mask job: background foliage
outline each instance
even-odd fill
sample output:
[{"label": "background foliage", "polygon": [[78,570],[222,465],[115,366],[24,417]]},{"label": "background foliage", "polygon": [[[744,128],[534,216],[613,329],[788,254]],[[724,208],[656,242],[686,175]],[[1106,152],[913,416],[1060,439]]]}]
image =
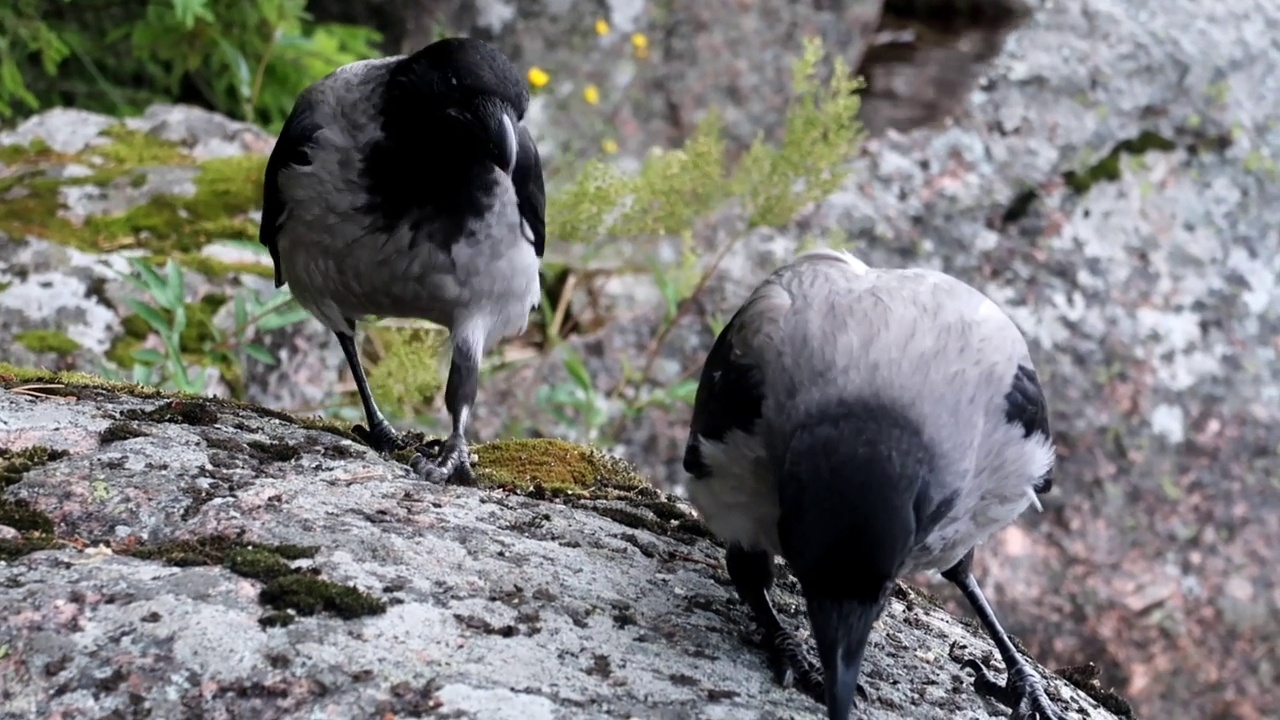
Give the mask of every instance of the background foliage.
[{"label": "background foliage", "polygon": [[[837,57],[826,72],[824,47],[814,39],[794,58],[790,101],[783,132],[776,143],[759,139],[737,157],[729,157],[721,116],[712,110],[680,147],[651,149],[629,170],[623,170],[607,148],[597,156],[558,158],[548,164],[548,234],[555,249],[545,261],[544,300],[531,332],[544,355],[556,351],[567,381],[537,388],[536,400],[574,440],[608,441],[647,407],[689,403],[697,384],[689,377],[671,386],[654,382],[650,373],[674,325],[687,315],[737,239],[717,246],[714,257],[701,257],[694,241],[700,219],[727,205],[737,206],[749,227],[783,226],[842,183],[846,161],[860,144],[858,79]],[[314,21],[305,0],[13,0],[0,6],[0,123],[7,124],[52,106],[70,106],[119,116],[136,115],[155,102],[188,102],[278,131],[299,92],[340,65],[386,52],[381,34],[363,25]],[[107,356],[106,375],[188,392],[208,392],[210,377],[219,377],[233,394],[242,395],[247,361],[273,365],[277,360],[260,342],[263,334],[307,319],[284,288],[267,298],[244,290],[191,303],[183,299],[186,273],[202,270],[179,257],[161,267],[153,259],[133,261],[127,278],[141,296],[129,302],[128,332]],[[565,320],[575,276],[590,268],[599,275],[598,257],[609,254],[643,258],[640,266],[612,269],[649,276],[665,300],[665,315],[634,367],[628,366],[621,382],[602,386],[573,347],[563,342],[578,330]],[[389,414],[431,425],[442,380],[440,367],[421,358],[444,352],[437,329],[409,322],[371,325],[363,346],[375,394]],[[664,263],[626,249],[649,246],[673,238],[684,248],[677,261]],[[314,409],[357,420],[360,408],[350,393],[336,405]],[[218,235],[259,252],[251,226]],[[235,309],[233,327],[221,331],[212,320],[225,304]],[[255,157],[237,173],[261,177],[263,158]],[[534,92],[546,91],[547,75],[529,70]],[[624,52],[638,52],[648,42],[637,32]],[[580,107],[580,111],[598,111],[599,90]],[[711,333],[719,330],[720,318],[704,318]]]},{"label": "background foliage", "polygon": [[138,113],[152,102],[191,102],[276,130],[282,124],[298,92],[308,84],[346,62],[379,55],[380,33],[364,26],[314,22],[306,9],[306,0],[8,0],[0,5],[0,120],[9,121],[52,106],[64,105],[119,115]]}]

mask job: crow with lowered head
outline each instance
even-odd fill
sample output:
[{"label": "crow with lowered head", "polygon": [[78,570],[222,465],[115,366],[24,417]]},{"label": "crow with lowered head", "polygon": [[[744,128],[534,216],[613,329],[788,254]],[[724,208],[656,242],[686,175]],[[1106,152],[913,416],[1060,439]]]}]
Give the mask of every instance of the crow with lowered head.
[{"label": "crow with lowered head", "polygon": [[[804,253],[763,280],[720,333],[704,362],[683,464],[692,477],[687,492],[714,534],[727,543],[726,567],[738,593],[764,631],[775,676],[783,684],[795,683],[826,707],[829,720],[845,720],[864,691],[859,681],[866,643],[899,575],[935,568],[960,589],[999,650],[1008,674],[1002,685],[974,661],[963,664],[976,672],[975,689],[1008,705],[1017,719],[1057,720],[1064,716],[1049,702],[1039,678],[1005,633],[970,571],[975,547],[1010,523],[1051,488],[1055,456],[1046,401],[1023,337],[1012,321],[988,298],[960,280],[936,271],[873,269],[846,253],[823,249]],[[768,596],[776,555],[784,557],[802,589],[820,660],[820,674],[775,613]]]},{"label": "crow with lowered head", "polygon": [[356,323],[367,316],[422,318],[449,329],[452,354],[444,395],[453,430],[433,453],[421,446],[413,464],[423,478],[438,481],[471,476],[466,432],[476,397],[481,358],[499,339],[523,332],[541,297],[539,269],[545,246],[545,191],[539,152],[522,122],[530,98],[516,67],[499,50],[477,39],[454,37],[437,41],[412,54],[360,61],[341,67],[304,90],[289,114],[266,166],[260,239],[272,257],[277,288],[287,283],[300,305],[336,334],[356,384],[368,424],[352,430],[380,453],[407,446],[376,406],[356,349]]}]

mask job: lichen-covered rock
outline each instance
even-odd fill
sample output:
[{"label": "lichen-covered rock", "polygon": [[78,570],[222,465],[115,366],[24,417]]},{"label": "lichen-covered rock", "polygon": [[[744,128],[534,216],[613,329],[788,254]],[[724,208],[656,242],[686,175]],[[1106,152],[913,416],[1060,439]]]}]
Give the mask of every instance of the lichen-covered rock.
[{"label": "lichen-covered rock", "polygon": [[[774,684],[750,639],[749,621],[721,568],[720,551],[684,506],[647,485],[616,459],[559,441],[517,441],[477,447],[481,488],[431,486],[341,434],[247,405],[76,383],[76,378],[3,371],[0,377],[0,521],[20,524],[0,540],[0,715],[7,717],[87,716],[423,717],[430,715],[484,719],[821,717],[820,705]],[[946,614],[925,595],[902,587],[881,620],[867,660],[864,683],[872,695],[862,717],[973,720],[1005,717],[1008,711],[976,697],[953,656],[994,654],[981,631]],[[1081,719],[1108,720],[1118,717],[1068,681],[1049,674],[1049,693]],[[793,581],[783,578],[778,605],[799,629],[804,623]],[[1124,703],[1093,686],[1090,692],[1114,708]],[[1067,673],[1088,688],[1087,671]]]},{"label": "lichen-covered rock", "polygon": [[[189,105],[154,105],[139,116],[121,120],[73,109],[54,109],[31,117],[0,137],[0,289],[0,361],[56,368],[129,373],[134,349],[159,346],[159,340],[127,303],[131,299],[157,304],[123,279],[132,257],[160,264],[172,258],[186,268],[184,297],[190,309],[185,353],[202,352],[201,334],[210,333],[211,323],[230,335],[235,323],[231,298],[238,294],[266,300],[277,293],[270,280],[270,262],[256,242],[263,167],[273,139],[261,129]],[[254,338],[277,354],[280,363],[270,367],[249,358],[235,389],[246,398],[289,409],[324,407],[342,358],[333,346],[333,337],[316,322],[308,321]],[[208,393],[228,395],[234,391],[222,367],[192,370],[205,373]]]},{"label": "lichen-covered rock", "polygon": [[[1030,1],[1031,18],[1008,35],[988,22],[954,32],[938,19],[959,8],[1013,6],[986,0],[759,0],[751,3],[389,0],[361,4],[329,3],[336,11],[380,13],[413,46],[441,27],[491,38],[525,67],[541,66],[552,78],[536,95],[529,114],[553,175],[609,137],[627,158],[655,144],[675,144],[712,105],[725,105],[734,144],[780,127],[785,62],[815,30],[857,67],[880,77],[864,112],[876,132],[854,164],[847,186],[788,228],[746,230],[732,211],[704,220],[696,236],[706,256],[734,242],[701,299],[654,356],[648,385],[612,392],[624,369],[642,364],[668,302],[649,275],[577,276],[569,313],[580,333],[540,362],[515,362],[482,381],[474,426],[480,440],[526,432],[605,441],[660,485],[677,487],[688,409],[662,394],[689,385],[716,328],[761,276],[805,240],[848,241],[872,263],[942,267],[994,295],[1030,336],[1050,394],[1060,448],[1059,483],[1045,510],[985,549],[979,563],[1002,613],[1039,656],[1064,664],[1098,659],[1106,682],[1124,686],[1145,716],[1245,719],[1280,716],[1280,597],[1271,568],[1280,566],[1280,366],[1277,347],[1280,273],[1280,56],[1275,51],[1280,5],[1254,0],[1232,3],[1130,0]],[[0,338],[19,361],[84,366],[100,326],[12,273],[0,277],[0,308],[19,283],[25,320]],[[309,323],[307,334],[272,336],[271,347],[289,350],[288,360],[251,396],[274,407],[315,407],[328,397],[343,362],[331,339]],[[111,123],[58,110],[31,122],[22,138],[57,120],[45,139],[55,152],[79,153]],[[82,346],[68,357],[8,341],[29,330],[62,331]],[[49,178],[82,183],[95,166],[46,156]],[[601,392],[580,394],[563,361],[575,349]],[[233,139],[240,129],[201,118],[170,124]],[[679,242],[667,239],[643,250],[667,266],[680,259]],[[582,92],[590,82],[600,87],[600,105],[586,104]],[[20,196],[0,203],[0,231],[6,211],[25,202]],[[946,120],[914,130],[920,112]],[[79,289],[90,281],[59,279],[54,287]],[[593,29],[598,15],[611,24],[605,37]],[[19,323],[8,310],[0,310],[0,323]]]}]

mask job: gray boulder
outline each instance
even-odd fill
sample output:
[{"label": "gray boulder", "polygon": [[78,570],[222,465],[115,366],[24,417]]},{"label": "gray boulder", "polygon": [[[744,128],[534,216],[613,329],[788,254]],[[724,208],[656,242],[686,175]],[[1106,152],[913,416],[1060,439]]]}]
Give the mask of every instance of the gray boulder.
[{"label": "gray boulder", "polygon": [[[381,459],[337,429],[239,403],[78,383],[74,377],[0,374],[0,525],[0,575],[0,717],[449,718],[532,720],[607,718],[821,718],[820,705],[773,684],[721,566],[721,553],[681,503],[638,480],[624,463],[564,441],[511,441],[478,447],[481,488],[423,485],[402,464]],[[975,696],[956,658],[995,655],[982,631],[945,613],[927,595],[902,587],[879,624],[864,677],[872,698],[862,717],[978,720],[1007,717],[1008,711]],[[1087,668],[1066,672],[1076,684],[1046,672],[1051,695],[1083,720],[1111,720],[1124,702],[1091,684]],[[793,581],[783,579],[777,598],[791,625],[804,628]]]}]

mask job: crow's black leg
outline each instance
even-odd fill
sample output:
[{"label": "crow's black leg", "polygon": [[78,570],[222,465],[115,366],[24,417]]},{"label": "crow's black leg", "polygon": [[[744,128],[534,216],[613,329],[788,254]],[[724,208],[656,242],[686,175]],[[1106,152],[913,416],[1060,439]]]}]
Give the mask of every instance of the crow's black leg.
[{"label": "crow's black leg", "polygon": [[454,479],[461,484],[469,484],[473,480],[470,462],[470,451],[466,436],[469,417],[477,395],[480,366],[480,343],[468,342],[466,336],[454,339],[451,363],[445,391],[445,402],[452,421],[451,434],[437,452],[432,453],[424,447],[411,462],[411,466],[424,480],[441,483]]},{"label": "crow's black leg", "polygon": [[1002,627],[972,573],[973,550],[955,565],[942,573],[943,577],[957,586],[973,609],[996,646],[1006,667],[1007,679],[1003,684],[994,679],[991,673],[974,659],[965,660],[961,666],[975,671],[974,690],[980,695],[991,697],[1012,710],[1011,720],[1062,720],[1065,716],[1051,703],[1046,695],[1040,678],[1030,665],[1019,653]]},{"label": "crow's black leg", "polygon": [[[766,552],[746,549],[733,543],[726,552],[726,566],[729,576],[742,600],[750,609],[756,622],[763,630],[768,660],[776,682],[785,687],[794,685],[818,703],[825,704],[825,692],[820,667],[810,660],[796,636],[785,628],[772,605],[767,593],[773,584],[773,558]],[[866,695],[859,685],[859,695]]]},{"label": "crow's black leg", "polygon": [[368,425],[367,428],[358,424],[352,427],[352,433],[378,452],[387,454],[403,448],[404,443],[379,410],[372,396],[359,356],[353,335],[337,332],[337,337],[356,384]]}]

